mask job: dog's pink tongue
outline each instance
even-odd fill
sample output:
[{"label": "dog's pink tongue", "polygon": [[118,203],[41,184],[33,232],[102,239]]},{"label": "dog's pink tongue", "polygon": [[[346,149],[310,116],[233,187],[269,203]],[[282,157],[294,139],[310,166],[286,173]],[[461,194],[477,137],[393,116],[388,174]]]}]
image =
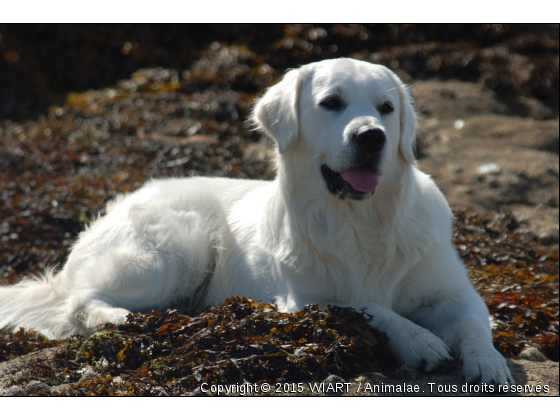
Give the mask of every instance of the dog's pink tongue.
[{"label": "dog's pink tongue", "polygon": [[373,193],[379,183],[379,176],[371,168],[367,167],[363,167],[357,169],[345,171],[340,173],[341,177],[346,181],[351,184],[354,189],[361,192],[368,193]]}]

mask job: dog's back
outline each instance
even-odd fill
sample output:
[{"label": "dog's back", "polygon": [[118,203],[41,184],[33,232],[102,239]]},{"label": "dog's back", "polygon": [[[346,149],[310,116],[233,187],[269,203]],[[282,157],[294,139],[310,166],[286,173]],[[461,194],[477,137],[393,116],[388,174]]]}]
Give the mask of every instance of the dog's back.
[{"label": "dog's back", "polygon": [[92,333],[99,324],[123,322],[129,311],[162,310],[173,306],[188,310],[197,309],[207,305],[208,284],[215,270],[218,249],[229,247],[232,241],[227,214],[233,205],[249,191],[269,184],[263,181],[246,181],[227,179],[197,178],[193,179],[172,179],[151,181],[135,193],[119,197],[107,206],[107,214],[81,233],[62,271],[57,274],[51,269],[39,277],[28,278],[15,285],[0,288],[0,328],[11,326],[35,330],[50,338],[66,337],[74,333]]}]

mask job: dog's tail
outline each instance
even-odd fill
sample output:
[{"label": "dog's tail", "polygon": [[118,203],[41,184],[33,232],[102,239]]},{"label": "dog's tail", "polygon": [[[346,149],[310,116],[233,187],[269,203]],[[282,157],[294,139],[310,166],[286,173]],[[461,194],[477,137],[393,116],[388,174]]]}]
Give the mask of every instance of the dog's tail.
[{"label": "dog's tail", "polygon": [[66,315],[66,306],[67,294],[64,288],[60,288],[61,274],[55,274],[54,269],[50,269],[40,276],[25,279],[14,285],[0,287],[0,330],[8,327],[16,330],[20,327],[38,332],[50,339],[67,337],[76,332],[76,328],[70,323]]}]

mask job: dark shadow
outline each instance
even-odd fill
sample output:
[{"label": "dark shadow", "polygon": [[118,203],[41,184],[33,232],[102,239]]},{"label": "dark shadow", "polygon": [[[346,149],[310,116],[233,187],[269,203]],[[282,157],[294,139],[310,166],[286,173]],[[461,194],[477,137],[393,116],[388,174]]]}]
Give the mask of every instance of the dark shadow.
[{"label": "dark shadow", "polygon": [[[111,86],[140,68],[159,67],[180,70],[188,69],[212,43],[243,46],[258,55],[260,60],[280,72],[288,68],[328,58],[353,56],[383,64],[419,79],[438,77],[482,82],[501,96],[507,97],[519,113],[527,112],[517,98],[534,97],[558,111],[558,25],[321,25],[244,25],[194,24],[189,25],[133,24],[115,25],[111,24],[63,25],[43,24],[1,24],[0,33],[0,119],[22,119],[44,114],[49,105],[61,104],[68,92],[77,92]],[[527,59],[531,67],[519,65],[519,57]]]}]

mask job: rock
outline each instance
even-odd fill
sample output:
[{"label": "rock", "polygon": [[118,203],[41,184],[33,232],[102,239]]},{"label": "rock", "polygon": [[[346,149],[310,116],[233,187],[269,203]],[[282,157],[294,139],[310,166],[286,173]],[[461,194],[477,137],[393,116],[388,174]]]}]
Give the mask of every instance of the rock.
[{"label": "rock", "polygon": [[465,121],[461,119],[457,119],[459,120],[455,120],[454,124],[454,128],[458,130],[460,130],[464,127],[465,123]]},{"label": "rock", "polygon": [[557,235],[549,234],[545,234],[540,238],[542,245],[547,246],[558,244],[559,240],[559,236]]},{"label": "rock", "polygon": [[28,395],[32,394],[36,394],[40,392],[41,391],[48,391],[52,390],[50,386],[40,381],[35,380],[30,382],[29,383],[26,388],[26,392]]},{"label": "rock", "polygon": [[98,378],[100,377],[100,375],[93,371],[94,370],[90,367],[88,367],[82,376],[78,381],[79,383],[87,380]]},{"label": "rock", "polygon": [[382,382],[388,379],[387,378],[387,377],[381,373],[379,372],[371,372],[373,373],[369,373],[369,380],[373,382]]},{"label": "rock", "polygon": [[344,395],[344,389],[345,389],[344,385],[346,381],[342,378],[336,375],[331,375],[322,382],[325,384],[325,394],[329,396],[340,396]]},{"label": "rock", "polygon": [[502,170],[500,165],[496,163],[487,163],[489,164],[484,164],[478,167],[477,170],[477,174],[482,175],[494,174],[498,174],[501,173],[501,169]]},{"label": "rock", "polygon": [[507,106],[499,99],[493,91],[480,84],[464,82],[453,80],[444,81],[429,80],[425,81],[415,81],[412,85],[412,90],[418,101],[417,108],[424,114],[438,118],[448,118],[463,119],[467,115],[504,114],[508,112]]},{"label": "rock", "polygon": [[51,387],[50,393],[54,396],[69,395],[71,391],[71,386],[68,384],[61,384],[63,385],[58,385]]},{"label": "rock", "polygon": [[152,396],[161,396],[161,397],[165,396],[169,396],[169,395],[163,388],[159,387],[153,387],[151,391]]},{"label": "rock", "polygon": [[419,371],[415,368],[406,364],[404,364],[395,370],[394,375],[393,375],[395,379],[403,379],[412,380],[417,379],[421,376],[420,375]]},{"label": "rock", "polygon": [[12,386],[5,391],[3,395],[6,396],[25,396],[26,394],[22,388],[18,386]]},{"label": "rock", "polygon": [[520,359],[523,359],[536,362],[542,362],[546,361],[546,358],[537,348],[531,347],[522,351],[519,356]]},{"label": "rock", "polygon": [[[524,224],[521,229],[525,232],[536,232],[532,239],[536,240],[543,239],[542,243],[548,246],[557,245],[558,227],[558,119],[543,121],[509,115],[483,114],[460,112],[450,108],[447,113],[421,122],[419,140],[422,147],[418,162],[419,168],[432,176],[452,207],[469,208],[481,214],[496,210],[522,213]],[[433,91],[423,88],[418,97],[418,101],[428,101],[438,90],[431,84]],[[458,119],[464,120],[464,126],[459,131],[454,127]]]},{"label": "rock", "polygon": [[213,395],[208,392],[204,392],[199,388],[197,388],[197,389],[193,391],[186,394],[184,395],[187,396],[192,396],[196,397],[207,396],[211,396]]}]

